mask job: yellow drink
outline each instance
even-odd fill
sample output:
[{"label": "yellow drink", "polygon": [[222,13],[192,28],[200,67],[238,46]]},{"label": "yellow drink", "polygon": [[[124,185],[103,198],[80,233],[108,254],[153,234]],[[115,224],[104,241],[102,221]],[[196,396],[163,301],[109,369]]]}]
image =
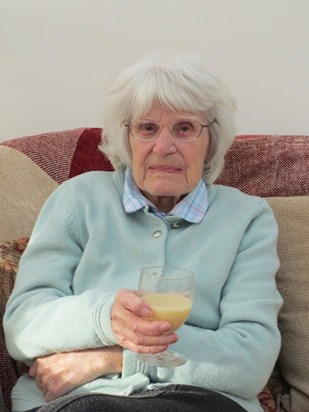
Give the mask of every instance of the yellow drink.
[{"label": "yellow drink", "polygon": [[151,306],[152,310],[152,320],[164,320],[168,321],[171,325],[173,331],[179,328],[185,321],[189,315],[192,307],[192,300],[189,298],[180,294],[174,293],[151,293],[143,296],[143,299]]}]

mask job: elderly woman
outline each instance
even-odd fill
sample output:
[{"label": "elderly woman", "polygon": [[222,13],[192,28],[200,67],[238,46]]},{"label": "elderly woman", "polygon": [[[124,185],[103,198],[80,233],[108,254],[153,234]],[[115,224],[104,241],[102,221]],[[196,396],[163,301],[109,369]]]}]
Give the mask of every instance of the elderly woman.
[{"label": "elderly woman", "polygon": [[[186,56],[166,59],[152,55],[126,71],[117,79],[106,100],[104,128],[105,132],[101,148],[115,167],[115,172],[89,172],[65,182],[48,199],[39,216],[27,249],[22,258],[14,290],[7,307],[4,322],[8,350],[13,357],[29,365],[30,371],[18,380],[12,394],[14,411],[38,410],[45,411],[172,411],[262,411],[256,396],[268,380],[279,351],[280,335],[277,326],[277,317],[282,301],[275,284],[275,275],[279,265],[276,250],[277,227],[270,208],[263,199],[246,195],[235,189],[213,184],[222,169],[225,154],[234,136],[234,102],[229,93],[215,77],[208,73],[197,59]],[[136,293],[141,266],[166,265],[189,268],[196,275],[196,292],[192,311],[185,324],[175,334],[167,321],[152,320],[151,307]],[[138,360],[137,353],[155,354],[164,351],[170,344],[188,360],[184,365],[176,368],[154,367]]]}]

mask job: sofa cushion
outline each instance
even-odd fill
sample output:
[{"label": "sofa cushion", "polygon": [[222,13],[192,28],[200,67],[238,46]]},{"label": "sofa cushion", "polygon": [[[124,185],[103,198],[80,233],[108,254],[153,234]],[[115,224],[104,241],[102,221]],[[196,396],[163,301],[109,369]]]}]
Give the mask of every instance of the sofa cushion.
[{"label": "sofa cushion", "polygon": [[80,128],[55,132],[44,133],[37,135],[23,137],[6,141],[0,144],[12,148],[26,156],[49,176],[58,184],[62,183],[66,180],[79,174],[94,170],[113,170],[111,164],[103,154],[99,151],[98,146],[101,140],[102,128]]},{"label": "sofa cushion", "polygon": [[220,177],[217,182],[224,185],[236,187],[246,193],[263,197],[286,196],[298,196],[309,195],[309,186],[308,182],[309,170],[309,136],[265,135],[257,136],[239,136],[233,143],[225,158],[225,167]]},{"label": "sofa cushion", "polygon": [[15,282],[15,278],[20,258],[26,247],[28,243],[28,238],[22,238],[15,240],[1,243],[0,246],[0,302],[4,307],[12,291]]},{"label": "sofa cushion", "polygon": [[83,128],[75,129],[56,132],[51,132],[30,136],[21,137],[3,142],[1,144],[11,148],[25,155],[36,165],[49,176],[58,184],[59,184],[68,179],[71,166],[71,162],[80,136],[84,131],[84,127]]},{"label": "sofa cushion", "polygon": [[279,358],[279,364],[284,381],[288,384],[288,392],[281,397],[282,406],[288,411],[309,411],[309,322],[309,196],[301,197],[277,198],[269,198],[268,201],[274,211],[279,227],[278,252],[282,263],[277,276],[278,288],[284,298],[284,303],[279,315],[279,325],[282,335],[282,346]]},{"label": "sofa cushion", "polygon": [[0,190],[0,206],[1,214],[0,237],[0,242],[21,237],[29,237],[36,219],[39,211],[48,195],[57,187],[57,183],[26,155],[10,147],[0,145],[0,173],[1,177]]},{"label": "sofa cushion", "polygon": [[91,170],[112,170],[112,166],[106,158],[98,149],[98,145],[101,139],[102,128],[90,128],[88,129],[75,129],[59,132],[53,132],[9,140],[0,144],[0,207],[1,213],[0,236],[0,242],[21,237],[29,237],[38,214],[45,200],[56,187],[67,179]]},{"label": "sofa cushion", "polygon": [[69,177],[70,178],[85,172],[96,170],[112,171],[113,169],[112,165],[102,152],[99,151],[98,146],[101,140],[102,129],[96,128],[90,129],[85,129],[79,138],[72,158],[71,166],[70,170]]},{"label": "sofa cushion", "polygon": [[275,401],[273,395],[270,390],[269,386],[265,386],[263,390],[259,393],[258,398],[259,401],[261,406],[262,406],[264,412],[277,412]]},{"label": "sofa cushion", "polygon": [[[5,242],[0,245],[0,320],[1,325],[6,304],[14,285],[16,273],[21,254],[22,254],[25,249],[29,239],[23,238],[15,241]],[[5,405],[8,410],[10,410],[11,404],[10,394],[13,386],[15,384],[17,377],[23,372],[24,368],[22,364],[14,362],[9,356],[6,350],[3,329],[2,327],[0,330],[0,380],[1,386],[0,391],[3,395],[3,399],[1,400]]]}]

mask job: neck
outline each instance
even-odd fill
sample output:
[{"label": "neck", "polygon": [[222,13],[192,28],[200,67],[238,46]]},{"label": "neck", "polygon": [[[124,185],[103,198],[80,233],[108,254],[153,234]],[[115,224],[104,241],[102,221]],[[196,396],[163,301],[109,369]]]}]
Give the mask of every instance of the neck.
[{"label": "neck", "polygon": [[154,196],[147,194],[149,193],[142,192],[145,197],[149,200],[155,205],[159,212],[166,213],[166,214],[170,212],[174,207],[184,196]]}]

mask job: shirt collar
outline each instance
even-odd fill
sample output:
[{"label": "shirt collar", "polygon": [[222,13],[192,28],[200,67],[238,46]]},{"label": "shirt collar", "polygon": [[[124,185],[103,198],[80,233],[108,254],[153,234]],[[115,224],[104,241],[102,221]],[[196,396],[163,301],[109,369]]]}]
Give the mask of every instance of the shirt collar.
[{"label": "shirt collar", "polygon": [[[206,185],[201,179],[196,187],[179,202],[175,206],[168,215],[177,216],[191,223],[199,223],[206,214],[208,206],[208,193]],[[133,213],[143,208],[148,206],[151,211],[163,218],[165,215],[159,212],[153,203],[143,196],[141,192],[138,188],[134,180],[132,173],[131,168],[127,167],[125,174],[125,178],[123,199],[123,203],[126,213]]]}]

